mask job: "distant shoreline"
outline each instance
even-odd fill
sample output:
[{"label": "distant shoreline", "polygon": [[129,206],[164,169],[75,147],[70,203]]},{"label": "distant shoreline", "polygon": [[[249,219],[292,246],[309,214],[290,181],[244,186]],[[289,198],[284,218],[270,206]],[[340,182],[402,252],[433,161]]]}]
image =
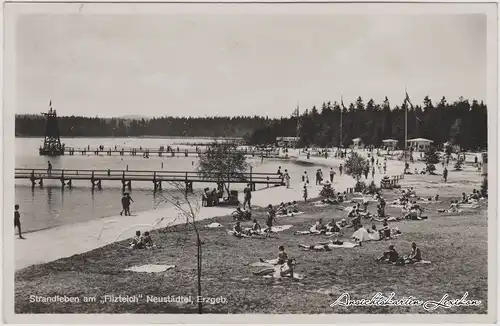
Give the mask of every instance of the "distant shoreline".
[{"label": "distant shoreline", "polygon": [[[221,140],[242,140],[244,137],[221,137],[199,136],[60,136],[61,140],[66,139],[75,139],[86,138],[90,139],[103,138],[118,138],[125,139],[129,138],[134,139],[192,139],[198,139]],[[16,134],[15,138],[39,138],[43,139],[45,136],[17,136]]]}]

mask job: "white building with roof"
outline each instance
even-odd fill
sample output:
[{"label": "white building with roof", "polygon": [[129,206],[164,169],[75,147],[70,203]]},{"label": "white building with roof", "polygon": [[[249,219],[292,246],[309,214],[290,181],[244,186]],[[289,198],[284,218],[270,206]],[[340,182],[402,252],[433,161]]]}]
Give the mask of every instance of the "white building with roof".
[{"label": "white building with roof", "polygon": [[412,148],[415,151],[419,152],[423,152],[427,150],[431,145],[433,142],[433,141],[428,139],[422,138],[417,138],[413,139],[407,140],[408,148]]}]

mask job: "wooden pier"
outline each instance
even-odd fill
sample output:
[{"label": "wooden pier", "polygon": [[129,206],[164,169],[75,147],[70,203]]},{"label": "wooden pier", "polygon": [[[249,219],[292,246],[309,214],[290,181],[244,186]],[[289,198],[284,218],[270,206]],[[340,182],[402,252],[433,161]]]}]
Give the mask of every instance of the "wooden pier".
[{"label": "wooden pier", "polygon": [[255,173],[251,172],[233,175],[223,176],[216,174],[204,176],[195,171],[168,171],[124,170],[94,170],[54,169],[50,171],[43,169],[15,168],[15,179],[27,179],[31,181],[32,189],[38,184],[42,188],[44,180],[59,180],[63,189],[67,186],[69,188],[73,187],[73,181],[78,180],[85,180],[91,182],[92,189],[102,189],[102,181],[116,181],[121,182],[123,190],[127,189],[132,190],[132,181],[152,182],[155,191],[162,189],[162,183],[167,182],[183,182],[186,186],[186,191],[193,192],[193,183],[216,183],[219,189],[223,189],[223,183],[230,181],[231,183],[250,184],[253,191],[257,184],[264,184],[268,186],[279,186],[284,184],[283,179],[275,173]]},{"label": "wooden pier", "polygon": [[[123,156],[127,155],[132,156],[138,156],[149,157],[153,155],[161,157],[177,157],[200,156],[207,151],[205,150],[193,150],[183,149],[167,150],[161,147],[159,148],[118,148],[120,147],[112,148],[97,147],[93,148],[89,147],[85,148],[73,148],[63,147],[63,155],[102,155],[109,156],[116,155]],[[242,153],[246,156],[272,158],[280,158],[279,150],[253,150],[244,149],[233,152],[236,153]],[[44,155],[41,150],[39,155]]]}]

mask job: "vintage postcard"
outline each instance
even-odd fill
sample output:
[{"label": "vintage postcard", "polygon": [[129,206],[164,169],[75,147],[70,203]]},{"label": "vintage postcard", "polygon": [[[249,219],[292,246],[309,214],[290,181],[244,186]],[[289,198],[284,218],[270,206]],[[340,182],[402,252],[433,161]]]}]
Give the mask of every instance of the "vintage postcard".
[{"label": "vintage postcard", "polygon": [[494,323],[497,315],[497,62],[497,4],[484,3],[17,3],[4,5],[3,164],[3,306],[7,323],[202,323],[463,322]]}]

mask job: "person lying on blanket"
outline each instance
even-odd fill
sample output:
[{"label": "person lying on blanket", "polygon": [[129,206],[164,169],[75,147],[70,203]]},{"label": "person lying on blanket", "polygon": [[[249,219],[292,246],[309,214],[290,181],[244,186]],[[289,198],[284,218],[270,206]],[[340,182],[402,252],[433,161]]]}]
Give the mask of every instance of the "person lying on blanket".
[{"label": "person lying on blanket", "polygon": [[323,221],[322,219],[318,219],[320,220],[318,221],[310,228],[310,232],[315,233],[322,233],[326,232],[326,227],[323,223]]},{"label": "person lying on blanket", "polygon": [[318,251],[331,251],[332,249],[329,245],[334,245],[339,246],[343,245],[343,241],[339,241],[338,239],[334,240],[330,240],[327,242],[315,243],[317,244],[309,245],[299,244],[299,247],[304,249]]},{"label": "person lying on blanket", "polygon": [[382,256],[376,259],[376,261],[383,262],[394,263],[398,260],[399,256],[399,255],[396,250],[395,251],[394,245],[390,245],[388,251],[384,252]]},{"label": "person lying on blanket", "polygon": [[[295,264],[295,260],[291,258],[290,258],[285,263],[278,267],[279,269],[279,275],[282,277],[293,277],[293,265]],[[261,276],[270,275],[274,275],[276,271],[275,268],[266,268],[262,270],[257,272],[253,272],[254,275]]]}]

